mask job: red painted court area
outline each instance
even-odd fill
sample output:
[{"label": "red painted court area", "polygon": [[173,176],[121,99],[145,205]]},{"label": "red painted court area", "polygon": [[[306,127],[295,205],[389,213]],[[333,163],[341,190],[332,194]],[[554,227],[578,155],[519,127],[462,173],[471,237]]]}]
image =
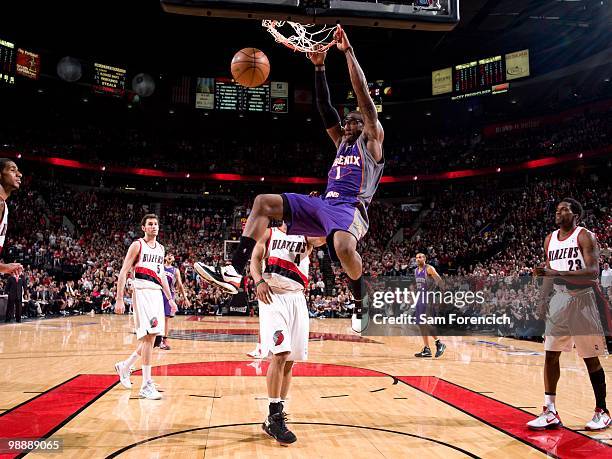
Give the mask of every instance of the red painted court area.
[{"label": "red painted court area", "polygon": [[[580,433],[564,428],[552,431],[534,432],[527,429],[524,424],[535,416],[520,409],[439,378],[430,376],[401,376],[392,378],[455,408],[476,419],[552,457],[565,458],[603,458],[612,457],[612,447]],[[2,438],[48,438],[118,383],[116,375],[79,375],[23,403],[0,415],[0,430]],[[263,374],[253,367],[251,361],[220,361],[177,364],[161,366],[153,369],[153,374],[160,376],[255,376]],[[294,377],[392,377],[374,370],[332,364],[298,363],[294,368]],[[10,454],[1,454],[0,459],[18,457],[27,451],[16,451]],[[264,375],[267,365],[264,361],[261,366]]]}]

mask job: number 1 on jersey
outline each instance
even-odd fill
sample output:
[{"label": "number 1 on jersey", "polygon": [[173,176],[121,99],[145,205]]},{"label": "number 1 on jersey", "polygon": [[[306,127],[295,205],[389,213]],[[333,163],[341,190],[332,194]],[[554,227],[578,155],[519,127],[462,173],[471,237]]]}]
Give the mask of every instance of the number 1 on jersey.
[{"label": "number 1 on jersey", "polygon": [[337,166],[337,171],[335,179],[338,180],[340,179],[340,175],[341,167],[339,166]]}]

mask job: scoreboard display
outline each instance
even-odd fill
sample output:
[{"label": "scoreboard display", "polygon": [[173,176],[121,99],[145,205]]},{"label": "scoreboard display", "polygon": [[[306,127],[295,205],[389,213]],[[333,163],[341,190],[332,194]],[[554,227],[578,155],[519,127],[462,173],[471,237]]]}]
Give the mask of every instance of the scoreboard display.
[{"label": "scoreboard display", "polygon": [[459,92],[464,93],[473,91],[477,91],[489,88],[494,85],[505,82],[505,68],[501,55],[493,57],[471,62],[455,66],[454,71],[455,92]]},{"label": "scoreboard display", "polygon": [[11,86],[15,85],[16,57],[16,53],[15,44],[4,40],[0,39],[0,85]]},{"label": "scoreboard display", "polygon": [[245,87],[229,79],[221,78],[215,79],[214,100],[214,109],[221,110],[256,112],[265,112],[270,111],[270,84],[265,84],[259,87],[249,88]]},{"label": "scoreboard display", "polygon": [[529,76],[529,50],[524,50],[502,56],[500,55],[468,62],[432,72],[432,94],[436,95],[448,93],[452,93],[452,100],[461,99],[474,96],[506,92],[509,87],[508,80]]},{"label": "scoreboard display", "polygon": [[[378,113],[383,113],[383,107],[384,97],[392,95],[392,88],[389,83],[388,83],[383,80],[377,80],[368,82],[368,90]],[[357,110],[357,100],[353,90],[352,89],[347,92],[346,103],[348,104],[343,108],[353,107]]]},{"label": "scoreboard display", "polygon": [[93,88],[95,92],[113,95],[119,97],[123,96],[125,92],[126,69],[111,66],[98,63],[94,63],[94,83]]},{"label": "scoreboard display", "polygon": [[243,86],[228,78],[197,77],[195,107],[199,109],[224,111],[255,112],[288,113],[288,104],[289,82],[268,82],[258,87],[251,88]]}]

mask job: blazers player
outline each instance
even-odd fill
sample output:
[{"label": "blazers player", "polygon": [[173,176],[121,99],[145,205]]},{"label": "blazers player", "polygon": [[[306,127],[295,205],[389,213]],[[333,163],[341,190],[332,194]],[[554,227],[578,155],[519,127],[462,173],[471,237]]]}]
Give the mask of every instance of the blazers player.
[{"label": "blazers player", "polygon": [[[8,206],[6,202],[12,193],[20,188],[22,175],[15,162],[7,158],[0,158],[0,248],[0,254],[5,244],[8,225]],[[23,270],[23,266],[19,263],[10,263],[8,264],[0,263],[0,273],[7,274],[18,274]]]},{"label": "blazers player", "polygon": [[164,336],[164,312],[163,295],[165,295],[173,311],[178,308],[172,297],[164,270],[164,262],[165,248],[156,240],[159,230],[158,217],[154,214],[147,214],[142,218],[141,227],[145,236],[133,242],[128,250],[118,277],[115,311],[116,314],[123,314],[125,307],[123,297],[128,272],[134,268],[133,291],[133,302],[134,318],[136,335],[139,342],[137,350],[126,360],[115,364],[115,368],[124,387],[131,388],[130,375],[130,368],[135,362],[138,356],[142,356],[142,383],[139,395],[144,398],[157,400],[162,398],[151,378],[151,359],[154,342],[157,335]]},{"label": "blazers player", "polygon": [[[557,205],[555,221],[559,229],[548,235],[545,240],[546,266],[534,269],[535,275],[544,276],[544,283],[540,303],[540,315],[546,317],[544,381],[545,391],[545,405],[542,413],[535,419],[527,423],[528,427],[535,430],[557,428],[563,424],[555,407],[556,389],[560,374],[559,358],[562,351],[570,351],[574,345],[578,354],[583,359],[587,368],[595,397],[595,410],[592,420],[586,423],[586,430],[600,430],[609,427],[612,421],[606,406],[606,391],[605,374],[598,357],[607,353],[602,324],[597,304],[599,264],[599,245],[594,235],[585,228],[577,225],[583,213],[582,206],[575,199],[567,198]],[[548,302],[549,295],[554,289],[554,293]]]},{"label": "blazers player", "polygon": [[[302,236],[287,234],[287,227],[285,223],[279,228],[270,228],[268,234],[256,245],[252,254],[250,265],[251,274],[256,285],[259,305],[261,353],[263,358],[270,357],[271,361],[267,373],[267,386],[269,401],[269,415],[261,427],[265,432],[282,444],[289,444],[296,441],[296,436],[286,427],[282,401],[286,399],[291,380],[291,373],[294,361],[307,359],[309,332],[309,316],[304,291],[308,283],[309,257],[313,247],[325,244],[325,238],[309,238]],[[262,267],[264,259],[266,266],[262,273]]]}]

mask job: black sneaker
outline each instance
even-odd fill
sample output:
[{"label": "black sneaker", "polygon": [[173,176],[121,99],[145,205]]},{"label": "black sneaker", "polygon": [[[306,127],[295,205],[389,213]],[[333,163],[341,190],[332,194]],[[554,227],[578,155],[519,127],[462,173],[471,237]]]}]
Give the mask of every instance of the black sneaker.
[{"label": "black sneaker", "polygon": [[439,340],[437,340],[435,344],[436,344],[436,349],[435,358],[438,358],[442,356],[443,355],[446,348],[446,345]]},{"label": "black sneaker", "polygon": [[237,294],[243,277],[237,273],[233,266],[229,265],[224,267],[214,266],[209,266],[199,262],[194,263],[194,268],[198,275],[207,281],[215,284],[221,287],[227,292],[231,294]]},{"label": "black sneaker", "polygon": [[422,358],[428,357],[432,357],[432,354],[430,348],[427,346],[425,346],[421,352],[415,354],[415,357]]},{"label": "black sneaker", "polygon": [[271,415],[266,419],[262,425],[262,429],[270,436],[280,443],[282,445],[287,445],[293,443],[297,440],[296,436],[286,427],[287,414],[283,412]]}]

